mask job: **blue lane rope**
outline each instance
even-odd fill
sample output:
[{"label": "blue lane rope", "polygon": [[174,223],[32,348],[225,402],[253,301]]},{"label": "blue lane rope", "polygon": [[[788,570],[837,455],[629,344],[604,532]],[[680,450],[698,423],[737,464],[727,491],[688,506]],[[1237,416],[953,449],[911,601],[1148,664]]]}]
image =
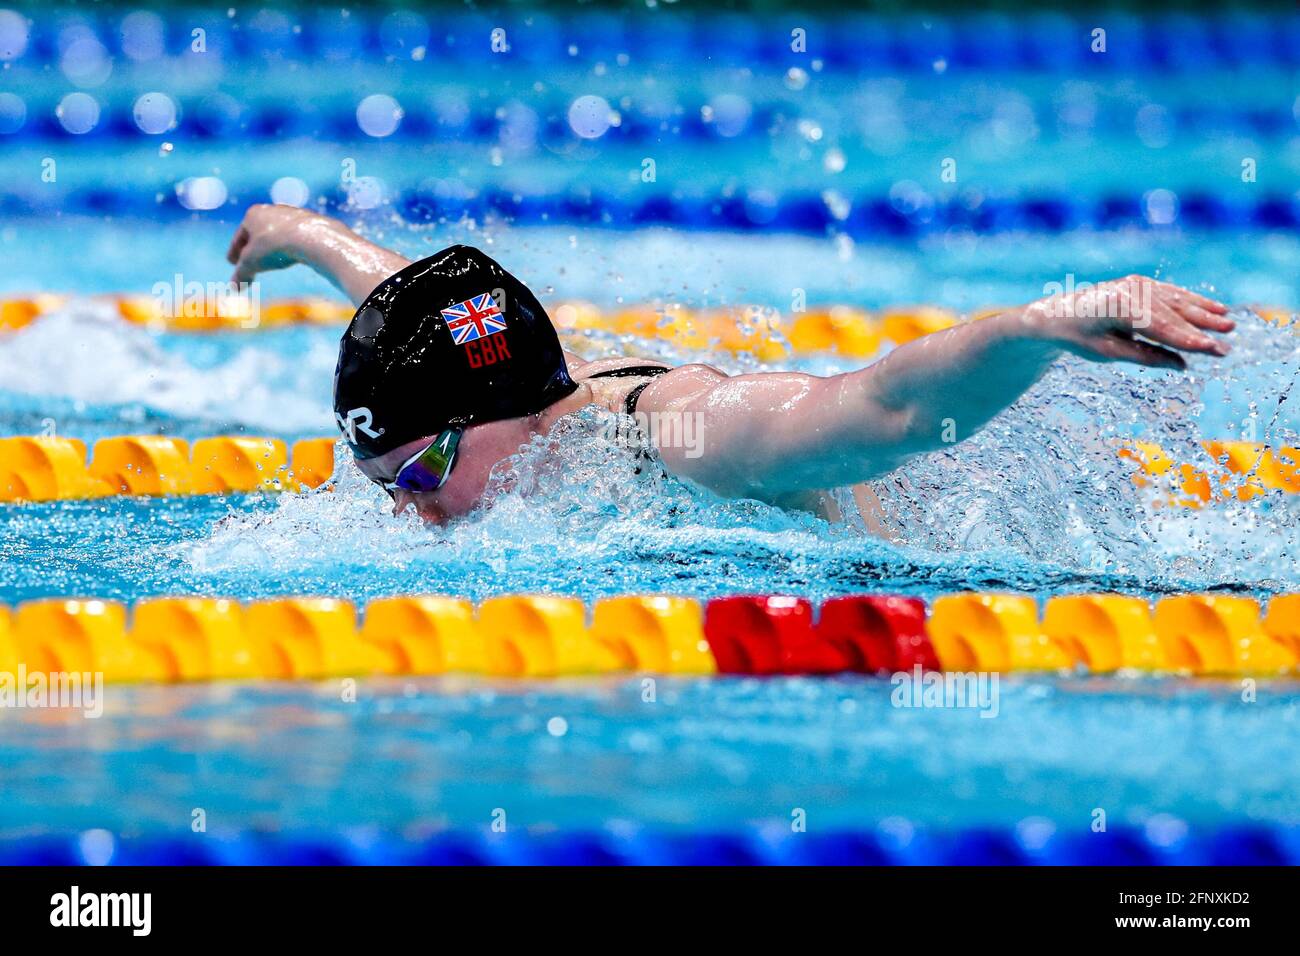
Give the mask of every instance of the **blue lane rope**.
[{"label": "blue lane rope", "polygon": [[[630,229],[648,226],[669,226],[686,230],[758,231],[822,235],[832,232],[859,238],[914,236],[954,229],[990,234],[1012,231],[1060,233],[1082,228],[1107,229],[1149,226],[1142,196],[1104,195],[1094,201],[1052,194],[1014,198],[980,197],[976,203],[963,194],[944,201],[930,197],[911,208],[901,208],[887,196],[852,196],[848,217],[837,220],[817,193],[758,194],[687,197],[652,191],[625,196],[562,192],[528,196],[492,188],[467,197],[440,196],[425,188],[402,190],[392,201],[392,208],[410,223],[456,222],[463,218],[498,218],[521,225],[581,224]],[[13,217],[75,214],[171,219],[196,217],[224,222],[236,222],[250,203],[270,201],[265,189],[234,189],[224,206],[198,213],[184,207],[175,193],[103,187],[0,193],[0,215]],[[1264,194],[1252,200],[1229,199],[1202,191],[1179,195],[1175,226],[1207,230],[1285,230],[1300,227],[1300,198],[1285,194]],[[347,195],[336,188],[325,191],[324,212],[349,214]]]},{"label": "blue lane rope", "polygon": [[[1072,72],[1087,64],[1106,69],[1198,71],[1215,66],[1300,66],[1300,18],[1285,12],[1228,11],[1212,16],[1163,15],[1137,16],[1121,12],[1100,12],[1087,16],[1051,12],[898,18],[867,14],[826,17],[802,12],[784,15],[621,16],[594,11],[575,15],[439,13],[434,18],[407,11],[316,11],[291,7],[283,11],[268,9],[231,18],[216,9],[167,19],[159,25],[164,50],[171,56],[189,49],[194,28],[205,30],[206,51],[236,62],[264,59],[384,62],[388,59],[472,62],[490,54],[545,65],[614,59],[620,54],[647,63],[682,61],[729,66],[795,65],[818,59],[835,69],[932,70],[938,60],[951,67]],[[35,15],[27,48],[17,61],[29,65],[57,64],[61,56],[60,33],[75,24],[114,54],[123,52],[122,16],[58,8]],[[1091,33],[1096,28],[1107,29],[1107,49],[1103,56],[1091,51]],[[509,49],[492,54],[490,38],[493,29],[505,29]],[[805,53],[791,50],[791,29],[806,30]]]},{"label": "blue lane rope", "polygon": [[[357,126],[357,100],[313,100],[284,96],[262,96],[242,102],[228,96],[170,96],[177,107],[176,125],[162,133],[141,131],[134,118],[134,98],[117,93],[90,92],[99,107],[99,119],[91,130],[74,134],[65,129],[56,115],[60,97],[25,93],[21,87],[10,87],[5,94],[23,99],[21,110],[11,103],[0,117],[0,143],[112,143],[123,146],[168,141],[181,145],[235,138],[241,141],[272,142],[301,137],[340,143],[495,143],[512,119],[499,115],[503,102],[477,103],[442,114],[422,103],[406,102],[400,125],[383,139],[371,139]],[[769,141],[770,130],[797,123],[803,109],[798,102],[757,99],[747,103],[751,111],[742,129],[721,127],[702,118],[709,99],[701,98],[666,103],[637,100],[616,104],[620,122],[608,128],[597,142],[614,147],[648,147],[668,142],[743,145]],[[1243,103],[1172,104],[1166,108],[1172,128],[1199,136],[1211,132],[1276,139],[1293,135],[1298,127],[1290,105]],[[573,96],[526,102],[537,121],[536,141],[540,145],[556,145],[576,139],[566,119]],[[1136,107],[1101,107],[1088,129],[1097,134],[1132,137]],[[814,119],[819,113],[815,102],[805,112]]]},{"label": "blue lane rope", "polygon": [[1052,831],[1026,839],[1023,829],[977,828],[950,833],[908,829],[904,840],[879,830],[774,835],[762,830],[683,832],[636,831],[619,835],[598,831],[536,835],[448,831],[413,841],[370,831],[323,834],[188,834],[104,838],[102,830],[91,840],[82,834],[31,836],[0,842],[0,865],[208,865],[231,864],[341,865],[408,864],[495,865],[944,865],[1295,865],[1300,863],[1300,829],[1260,824],[1233,824],[1224,826],[1154,831],[1125,825],[1101,833]]}]

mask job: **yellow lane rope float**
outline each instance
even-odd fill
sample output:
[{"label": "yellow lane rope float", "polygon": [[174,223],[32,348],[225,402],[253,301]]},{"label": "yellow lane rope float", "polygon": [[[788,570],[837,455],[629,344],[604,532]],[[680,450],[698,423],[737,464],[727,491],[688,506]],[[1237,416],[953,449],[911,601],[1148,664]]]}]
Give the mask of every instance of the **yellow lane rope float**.
[{"label": "yellow lane rope float", "polygon": [[[677,304],[602,309],[589,302],[565,301],[550,305],[551,316],[560,332],[598,331],[671,341],[688,348],[719,348],[731,352],[752,354],[764,360],[777,360],[791,354],[838,353],[849,357],[869,358],[885,343],[899,344],[954,325],[964,317],[937,306],[895,307],[873,315],[853,306],[815,307],[783,316],[773,309],[754,306],[693,310]],[[167,331],[209,332],[266,329],[300,324],[341,325],[350,319],[354,310],[344,302],[315,298],[291,299],[255,305],[248,299],[214,297],[162,307],[157,299],[137,294],[92,297],[110,303],[123,319],[134,324]],[[20,328],[65,305],[70,297],[45,294],[0,300],[0,331]],[[1002,310],[987,308],[971,314],[973,320]]]},{"label": "yellow lane rope float", "polygon": [[223,436],[199,439],[191,445],[183,439],[155,435],[105,437],[95,443],[88,463],[85,443],[75,438],[44,436],[0,437],[0,502],[32,502],[103,497],[112,495],[153,496],[270,491],[294,491],[320,486],[333,474],[335,438],[303,439],[293,444],[292,453],[282,439],[239,436]]},{"label": "yellow lane rope float", "polygon": [[1138,487],[1161,486],[1172,493],[1160,503],[1183,507],[1196,508],[1217,500],[1247,501],[1277,491],[1293,494],[1300,491],[1300,449],[1292,447],[1271,448],[1261,443],[1213,440],[1200,442],[1207,459],[1200,464],[1177,462],[1158,445],[1148,442],[1134,442],[1120,449],[1118,455],[1138,465],[1132,479]]},{"label": "yellow lane rope float", "polygon": [[466,674],[518,678],[644,673],[687,675],[863,672],[885,674],[921,668],[951,672],[1143,672],[1212,677],[1294,675],[1300,667],[1300,594],[1275,596],[1265,608],[1250,596],[1178,594],[1150,603],[1138,597],[1110,593],[1053,596],[1040,611],[1035,599],[1021,594],[962,593],[939,596],[928,605],[914,597],[859,595],[829,599],[816,619],[807,600],[774,594],[717,598],[706,603],[669,595],[632,595],[599,599],[589,608],[577,598],[548,595],[505,595],[474,604],[444,595],[395,596],[370,601],[360,621],[354,604],[334,597],[300,596],[241,602],[213,597],[164,597],[140,601],[132,609],[112,600],[60,598],[27,601],[13,610],[0,606],[0,680],[6,674],[102,674],[106,681],[131,682],[336,678],[353,676]]},{"label": "yellow lane rope float", "polygon": [[[590,302],[573,300],[551,303],[549,311],[560,333],[578,334],[595,331],[668,341],[687,349],[718,349],[774,362],[792,355],[836,354],[850,358],[871,358],[884,345],[900,345],[960,323],[998,315],[1004,308],[985,307],[965,314],[934,305],[889,307],[872,314],[856,307],[843,305],[816,306],[784,315],[774,309],[755,306],[695,309],[672,303],[604,309]],[[183,332],[210,332],[267,329],[296,325],[344,325],[354,311],[346,302],[312,297],[280,300],[263,305],[246,297],[207,295],[175,302],[144,295],[118,294],[91,297],[109,303],[126,322],[161,330]],[[20,328],[66,305],[69,295],[40,294],[0,300],[0,332]],[[1292,324],[1296,313],[1285,308],[1260,306],[1252,310],[1266,320],[1283,327]]]},{"label": "yellow lane rope float", "polygon": [[[335,438],[300,439],[290,448],[282,439],[245,436],[219,436],[197,440],[191,444],[182,439],[156,435],[106,437],[95,442],[88,461],[86,443],[76,438],[48,436],[17,436],[0,438],[0,502],[32,502],[116,496],[153,496],[306,490],[324,484],[334,472]],[[1217,500],[1247,501],[1273,492],[1300,493],[1300,449],[1236,441],[1202,441],[1205,461],[1197,464],[1178,463],[1155,443],[1135,441],[1118,448],[1118,457],[1137,466],[1131,479],[1139,488],[1161,487],[1170,493],[1155,504],[1197,508]]]}]

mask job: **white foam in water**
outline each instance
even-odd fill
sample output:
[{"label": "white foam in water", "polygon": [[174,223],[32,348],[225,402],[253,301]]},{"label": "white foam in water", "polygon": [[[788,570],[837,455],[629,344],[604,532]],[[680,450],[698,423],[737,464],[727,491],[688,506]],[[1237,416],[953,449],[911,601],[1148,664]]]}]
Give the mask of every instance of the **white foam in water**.
[{"label": "white foam in water", "polygon": [[[345,444],[337,444],[333,492],[281,496],[275,513],[242,518],[234,515],[214,531],[213,540],[273,525],[275,535],[296,527],[306,533],[318,524],[326,534],[312,545],[328,548],[330,536],[372,526],[386,535],[394,530],[419,529],[412,543],[442,547],[454,544],[460,553],[485,535],[524,544],[535,539],[551,545],[560,534],[578,535],[594,529],[599,537],[603,520],[647,521],[662,529],[664,520],[709,506],[707,495],[694,493],[679,481],[667,480],[654,468],[643,468],[632,454],[605,437],[611,413],[592,406],[561,420],[548,436],[538,436],[517,454],[499,465],[487,494],[488,506],[446,527],[424,527],[410,511],[394,519],[390,498],[354,468]],[[760,505],[717,502],[725,508],[758,508],[784,516],[791,527],[803,524],[802,518]],[[401,563],[402,557],[388,554],[386,547],[367,557],[367,563],[377,558]],[[355,542],[347,542],[346,553],[353,553]],[[534,531],[542,526],[547,530],[540,536]]]},{"label": "white foam in water", "polygon": [[206,538],[173,546],[173,552],[207,575],[236,575],[243,570],[298,575],[305,566],[317,569],[324,583],[343,568],[366,569],[366,579],[382,589],[386,570],[430,589],[476,596],[517,589],[522,579],[569,589],[575,579],[600,589],[602,575],[625,590],[635,587],[640,562],[754,562],[765,572],[764,558],[823,552],[837,540],[871,548],[886,547],[806,515],[793,514],[753,502],[726,502],[693,490],[653,468],[641,467],[633,455],[606,437],[611,413],[592,407],[563,419],[549,437],[540,437],[497,468],[489,506],[445,527],[424,527],[411,511],[393,517],[389,498],[355,471],[342,444],[338,445],[334,492],[281,496],[272,512],[233,513],[218,523]]},{"label": "white foam in water", "polygon": [[0,383],[6,392],[42,397],[55,396],[96,405],[137,405],[176,416],[240,424],[278,434],[322,430],[333,420],[327,393],[337,355],[334,343],[322,340],[319,346],[290,357],[258,346],[254,336],[228,361],[210,368],[197,367],[180,355],[163,348],[154,332],[122,322],[111,304],[90,300],[75,300],[26,327],[0,336]]},{"label": "white foam in water", "polygon": [[[1242,326],[1232,337],[1234,352],[1224,359],[1193,358],[1191,375],[1171,374],[1122,365],[1098,365],[1073,358],[1063,361],[1019,403],[970,441],[911,462],[874,486],[896,509],[893,514],[899,538],[930,550],[1008,549],[1067,568],[1133,577],[1153,587],[1180,583],[1281,586],[1298,580],[1292,556],[1300,516],[1300,499],[1277,491],[1250,502],[1216,502],[1199,509],[1162,506],[1176,490],[1166,484],[1140,493],[1130,481],[1135,467],[1115,454],[1125,439],[1136,437],[1159,444],[1176,461],[1216,470],[1198,443],[1204,438],[1237,439],[1222,419],[1237,419],[1204,408],[1202,395],[1207,383],[1230,381],[1243,393],[1222,399],[1237,410],[1257,409],[1256,440],[1276,446],[1296,444],[1295,413],[1278,404],[1296,375],[1298,351],[1295,335],[1249,316],[1238,316]],[[1203,436],[1201,418],[1220,420]]]},{"label": "white foam in water", "polygon": [[334,490],[280,495],[272,512],[250,512],[237,509],[215,523],[208,537],[174,546],[173,550],[198,571],[217,572],[255,568],[264,573],[295,571],[307,564],[338,567],[404,568],[421,552],[434,546],[436,541],[413,513],[393,516],[391,500],[353,467],[345,445],[337,444]]}]

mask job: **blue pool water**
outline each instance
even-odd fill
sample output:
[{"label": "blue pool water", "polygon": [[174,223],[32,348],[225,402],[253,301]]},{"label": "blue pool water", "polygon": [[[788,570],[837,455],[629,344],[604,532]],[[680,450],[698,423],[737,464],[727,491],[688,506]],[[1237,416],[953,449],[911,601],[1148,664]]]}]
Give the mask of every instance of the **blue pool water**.
[{"label": "blue pool water", "polygon": [[137,688],[113,693],[105,717],[25,720],[20,744],[12,723],[3,748],[6,768],[5,829],[10,834],[105,829],[121,834],[188,833],[193,809],[203,809],[213,834],[248,828],[291,833],[367,828],[414,835],[445,829],[486,829],[498,807],[515,827],[563,832],[629,824],[652,828],[722,830],[787,821],[796,807],[807,811],[810,832],[862,828],[897,819],[938,831],[1043,820],[1064,832],[1085,832],[1100,807],[1115,828],[1171,817],[1194,828],[1234,820],[1295,824],[1295,689],[1269,688],[1254,705],[1243,705],[1235,686],[1008,679],[1002,687],[998,717],[984,720],[973,710],[908,710],[890,706],[887,683],[870,679],[660,680],[657,702],[646,703],[638,680],[489,683],[451,679],[371,682],[356,703],[341,703],[335,686]]},{"label": "blue pool water", "polygon": [[[1264,596],[1300,586],[1294,555],[1300,500],[1279,495],[1192,512],[1163,510],[1134,488],[1114,448],[1140,436],[1191,459],[1201,438],[1255,437],[1276,444],[1297,444],[1296,335],[1248,314],[1250,304],[1300,307],[1300,241],[1286,223],[1298,166],[1291,53],[1281,40],[1249,75],[1220,49],[1189,85],[1184,66],[1020,64],[988,72],[957,49],[940,72],[932,62],[965,31],[908,32],[882,61],[837,49],[800,79],[781,56],[756,66],[720,56],[696,72],[657,70],[653,52],[618,63],[631,38],[487,65],[479,78],[404,54],[404,20],[343,61],[235,46],[223,59],[131,58],[100,30],[112,74],[79,90],[98,98],[101,127],[78,136],[51,119],[66,85],[41,67],[63,34],[37,15],[31,41],[0,75],[0,91],[23,99],[25,119],[0,149],[0,293],[72,292],[69,305],[25,329],[0,334],[0,432],[99,436],[152,431],[189,438],[237,432],[295,438],[332,434],[329,392],[339,329],[310,327],[221,335],[159,333],[121,324],[94,294],[149,291],[156,281],[224,279],[224,248],[241,209],[292,176],[368,235],[415,257],[460,240],[483,246],[537,289],[543,301],[790,306],[792,294],[871,307],[927,302],[962,310],[1037,299],[1046,283],[1144,272],[1213,292],[1241,309],[1231,357],[1193,359],[1187,376],[1066,361],[983,435],[879,481],[895,541],[749,502],[726,503],[636,469],[602,437],[603,416],[591,409],[569,421],[559,462],[530,448],[509,465],[530,489],[444,530],[388,514],[387,498],[341,466],[334,493],[0,505],[0,601],[78,594],[127,601],[174,592],[254,597],[311,592],[363,600],[402,592],[575,594],[788,592],[815,598],[870,590],[931,596],[965,588],[1143,593],[1209,588]],[[811,828],[1016,826],[1029,819],[1072,833],[1099,807],[1120,824],[1300,823],[1299,686],[1265,681],[1247,704],[1239,682],[1015,677],[1002,681],[999,714],[891,707],[889,683],[865,678],[661,681],[650,704],[639,680],[520,682],[374,679],[348,704],[334,685],[109,688],[104,716],[0,710],[0,837],[105,829],[122,835],[187,832],[198,807],[213,830],[330,831],[368,827],[401,834],[487,826],[496,807],[524,827],[568,831],[620,825],[717,830],[785,821],[803,807]],[[751,370],[754,358],[589,333],[568,343],[588,356],[627,353]],[[581,95],[601,95],[623,118],[605,137],[576,137],[564,110]],[[783,205],[790,194],[888,212],[811,228]],[[367,137],[354,119],[360,99],[390,94],[405,112],[398,134]],[[131,119],[146,90],[166,91],[180,110],[175,128],[147,135]],[[657,159],[655,193],[689,221],[631,221],[647,187],[636,176],[644,157]],[[211,211],[178,206],[177,184],[194,177],[219,177],[229,198]],[[298,270],[266,276],[262,298],[333,294],[321,280]],[[512,218],[481,198],[487,190],[541,197]],[[851,367],[839,358],[801,357],[780,365],[827,373]],[[746,120],[725,137],[697,119],[703,108]],[[358,193],[337,182],[346,160],[374,182]],[[960,219],[954,208],[1001,208],[1009,218]],[[610,218],[583,214],[572,197],[595,195]],[[945,156],[959,156],[957,185],[937,178]],[[742,196],[742,222],[708,211]],[[1258,182],[1241,182],[1242,156],[1258,160]],[[42,158],[58,159],[57,182],[39,181]]]}]

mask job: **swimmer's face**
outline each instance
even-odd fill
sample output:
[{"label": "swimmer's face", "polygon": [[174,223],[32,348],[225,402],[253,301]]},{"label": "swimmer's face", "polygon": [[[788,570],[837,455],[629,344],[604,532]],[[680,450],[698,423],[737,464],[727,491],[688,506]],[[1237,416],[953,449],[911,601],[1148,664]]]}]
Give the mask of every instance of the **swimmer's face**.
[{"label": "swimmer's face", "polygon": [[[392,492],[395,504],[394,513],[399,514],[410,506],[427,522],[441,524],[468,513],[480,504],[493,469],[500,461],[517,453],[532,437],[535,418],[529,417],[479,424],[466,429],[459,442],[453,467],[444,484],[434,491],[418,493],[397,489]],[[438,436],[428,436],[405,444],[380,457],[357,462],[359,469],[372,480],[391,482],[405,461],[430,444]]]}]

